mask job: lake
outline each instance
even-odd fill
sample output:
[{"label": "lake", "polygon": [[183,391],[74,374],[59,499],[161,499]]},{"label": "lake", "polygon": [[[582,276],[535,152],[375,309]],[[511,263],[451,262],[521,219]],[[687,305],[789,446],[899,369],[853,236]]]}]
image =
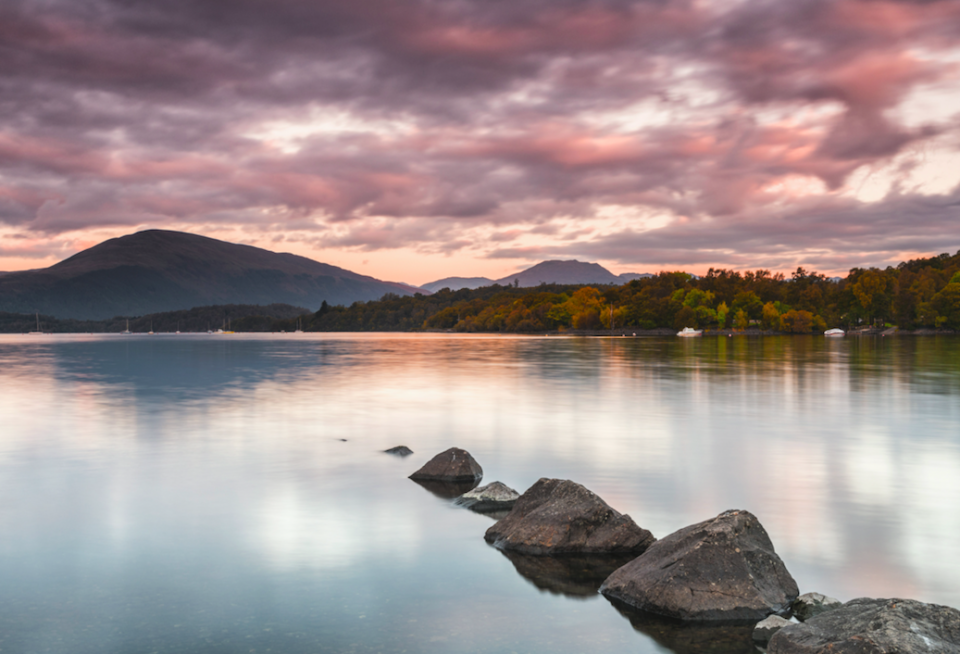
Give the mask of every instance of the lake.
[{"label": "lake", "polygon": [[[903,597],[960,607],[960,338],[570,338],[371,334],[212,335],[0,336],[0,650],[3,654],[421,652],[701,652],[721,636],[630,619],[594,591],[600,583],[580,567],[506,556],[482,540],[493,519],[458,507],[406,478],[435,454],[454,445],[469,450],[484,468],[483,484],[498,480],[522,492],[541,477],[572,478],[659,537],[729,509],[748,509],[759,518],[802,592],[818,591],[845,601],[857,597]],[[401,443],[415,451],[404,459],[381,451]],[[719,652],[750,651],[737,636]]]}]

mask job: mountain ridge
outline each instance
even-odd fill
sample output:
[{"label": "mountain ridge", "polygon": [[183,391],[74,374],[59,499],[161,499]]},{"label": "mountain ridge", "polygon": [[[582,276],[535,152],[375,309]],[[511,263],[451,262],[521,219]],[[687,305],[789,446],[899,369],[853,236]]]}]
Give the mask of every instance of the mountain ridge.
[{"label": "mountain ridge", "polygon": [[45,269],[8,273],[0,277],[0,311],[31,313],[38,311],[61,318],[102,319],[120,315],[141,315],[208,305],[285,303],[297,306],[318,307],[324,301],[332,305],[380,299],[385,294],[411,295],[416,291],[406,284],[388,282],[289,253],[278,253],[251,246],[231,243],[194,234],[164,230],[146,230],[102,242]]}]

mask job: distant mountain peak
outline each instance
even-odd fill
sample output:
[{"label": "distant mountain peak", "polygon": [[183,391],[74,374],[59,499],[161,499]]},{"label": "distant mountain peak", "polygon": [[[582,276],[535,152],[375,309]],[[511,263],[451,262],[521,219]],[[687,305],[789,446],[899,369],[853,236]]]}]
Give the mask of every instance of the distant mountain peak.
[{"label": "distant mountain peak", "polygon": [[512,285],[516,282],[523,287],[531,287],[546,283],[569,284],[619,284],[624,283],[621,279],[597,263],[583,262],[572,260],[549,260],[541,262],[527,269],[511,275],[505,276],[496,282],[502,285]]},{"label": "distant mountain peak", "polygon": [[38,311],[61,318],[108,318],[120,315],[133,316],[217,304],[269,304],[280,303],[317,308],[324,301],[331,305],[376,300],[388,293],[411,296],[415,291],[402,284],[386,282],[294,254],[273,252],[252,246],[231,243],[195,234],[165,230],[151,229],[104,241],[46,269],[10,273],[0,276],[0,311],[32,313]]}]

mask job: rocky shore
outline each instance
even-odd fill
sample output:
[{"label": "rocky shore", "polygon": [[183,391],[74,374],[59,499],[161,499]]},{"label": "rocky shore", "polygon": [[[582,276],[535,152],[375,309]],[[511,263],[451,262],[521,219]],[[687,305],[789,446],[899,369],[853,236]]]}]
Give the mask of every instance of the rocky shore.
[{"label": "rocky shore", "polygon": [[[542,478],[521,495],[498,481],[471,492],[483,474],[479,464],[467,451],[453,448],[437,455],[410,477],[432,492],[467,508],[496,508],[497,522],[487,529],[484,538],[511,560],[518,573],[545,591],[581,598],[601,594],[637,629],[676,654],[747,654],[758,651],[774,654],[960,654],[960,610],[909,599],[860,598],[844,603],[816,592],[801,593],[758,518],[747,510],[730,510],[659,538],[574,481]],[[429,484],[446,484],[440,492]]]}]

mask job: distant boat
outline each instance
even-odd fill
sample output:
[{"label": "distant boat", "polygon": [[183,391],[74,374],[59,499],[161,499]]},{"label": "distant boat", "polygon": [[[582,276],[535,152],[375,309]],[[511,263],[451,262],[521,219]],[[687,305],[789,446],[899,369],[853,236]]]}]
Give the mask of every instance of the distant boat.
[{"label": "distant boat", "polygon": [[294,333],[298,334],[303,332],[301,328],[301,320],[299,317],[297,320],[297,328]]},{"label": "distant boat", "polygon": [[129,335],[132,332],[129,329],[129,319],[127,319],[126,322],[126,328],[121,334]]},{"label": "distant boat", "polygon": [[38,312],[37,311],[36,317],[36,321],[37,327],[36,331],[30,332],[28,333],[31,335],[42,335],[43,333],[40,327],[39,316]]},{"label": "distant boat", "polygon": [[154,333],[152,323],[152,319],[151,321],[151,325],[150,330],[148,333],[149,335],[153,335]]},{"label": "distant boat", "polygon": [[702,330],[699,330],[687,327],[681,331],[677,333],[677,336],[682,337],[698,337],[702,335]]},{"label": "distant boat", "polygon": [[841,337],[845,336],[845,332],[841,329],[837,328],[833,328],[828,330],[824,332],[824,336],[831,337]]}]

